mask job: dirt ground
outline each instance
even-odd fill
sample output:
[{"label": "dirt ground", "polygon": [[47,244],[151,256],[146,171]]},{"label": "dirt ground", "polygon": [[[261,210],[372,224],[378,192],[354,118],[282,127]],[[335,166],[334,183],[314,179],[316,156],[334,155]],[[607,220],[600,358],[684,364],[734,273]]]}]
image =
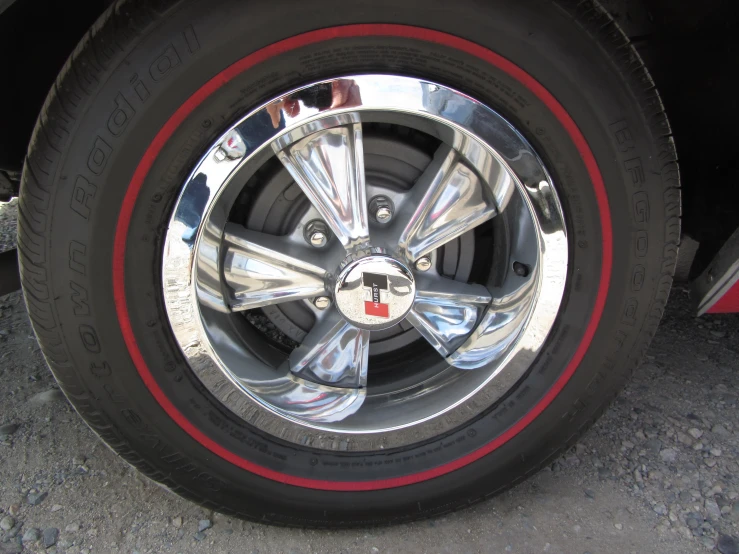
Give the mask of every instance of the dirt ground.
[{"label": "dirt ground", "polygon": [[[442,518],[397,527],[333,532],[277,528],[240,521],[200,508],[155,485],[117,458],[85,425],[55,386],[32,332],[20,292],[0,298],[0,552],[101,553],[198,552],[221,553],[398,552],[488,552],[589,554],[739,552],[739,413],[736,402],[739,379],[739,315],[693,318],[687,289],[677,288],[673,292],[665,319],[641,369],[607,413],[567,455],[524,484],[486,503]],[[15,205],[10,205],[0,215],[0,247],[11,242]]]}]

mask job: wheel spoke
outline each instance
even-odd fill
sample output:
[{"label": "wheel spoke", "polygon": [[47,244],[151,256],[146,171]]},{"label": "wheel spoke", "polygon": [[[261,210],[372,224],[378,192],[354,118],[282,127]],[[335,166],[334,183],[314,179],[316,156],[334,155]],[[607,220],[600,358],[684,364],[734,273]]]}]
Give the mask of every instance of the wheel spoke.
[{"label": "wheel spoke", "polygon": [[335,387],[362,388],[366,386],[367,378],[368,352],[370,332],[356,328],[342,319],[337,310],[332,310],[319,320],[303,341],[300,347],[293,351],[288,360],[290,368],[293,373],[306,379]]},{"label": "wheel spoke", "polygon": [[407,318],[440,354],[445,357],[455,350],[467,337],[474,328],[484,309],[491,302],[491,296],[484,286],[464,283],[445,278],[418,280],[416,298]]},{"label": "wheel spoke", "polygon": [[279,406],[281,411],[292,416],[315,422],[335,422],[340,421],[353,414],[361,407],[366,396],[366,389],[332,387],[309,381],[289,373],[286,377],[257,384],[251,382],[248,387],[254,392],[258,393],[262,399],[274,405]]},{"label": "wheel spoke", "polygon": [[[530,295],[534,294],[535,280],[531,280],[512,294],[495,298],[468,339],[447,357],[447,361],[452,365],[463,369],[477,369],[505,354],[511,345],[517,338],[516,330],[521,328],[528,315]],[[547,333],[541,331],[535,320],[530,329],[531,336],[539,338]]]},{"label": "wheel spoke", "polygon": [[327,294],[325,282],[326,270],[317,264],[315,251],[301,247],[283,238],[248,230],[236,224],[227,224],[224,235],[224,248],[225,252],[223,264],[224,279],[232,291],[231,310],[240,311]]},{"label": "wheel spoke", "polygon": [[396,224],[398,230],[397,239],[399,251],[408,259],[413,261],[495,216],[497,212],[494,199],[487,186],[473,169],[464,162],[460,155],[448,146],[443,145],[437,151],[433,160],[421,176],[413,189],[412,196],[406,205],[411,206],[398,216]]},{"label": "wheel spoke", "polygon": [[362,132],[360,123],[346,126],[335,127],[316,132],[289,146],[277,154],[279,158],[345,248],[349,249],[357,245],[365,243],[369,241]]}]

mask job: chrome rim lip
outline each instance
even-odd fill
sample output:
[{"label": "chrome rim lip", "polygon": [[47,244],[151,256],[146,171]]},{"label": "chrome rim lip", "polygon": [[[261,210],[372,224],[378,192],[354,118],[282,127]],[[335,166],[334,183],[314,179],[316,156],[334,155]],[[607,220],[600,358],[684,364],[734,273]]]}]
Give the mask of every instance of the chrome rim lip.
[{"label": "chrome rim lip", "polygon": [[[545,167],[527,141],[506,121],[491,109],[452,89],[426,81],[390,75],[342,76],[359,84],[363,97],[363,105],[317,112],[286,119],[289,124],[242,158],[215,163],[212,158],[219,145],[232,129],[239,128],[278,99],[251,112],[220,137],[191,174],[179,197],[168,231],[163,262],[163,280],[165,303],[175,337],[194,371],[215,396],[241,418],[263,430],[290,441],[335,450],[373,450],[397,446],[433,437],[476,416],[509,390],[530,366],[544,342],[559,309],[566,280],[568,248],[562,210]],[[246,382],[227,370],[228,364],[212,347],[210,334],[200,314],[209,304],[220,309],[219,287],[214,284],[210,290],[197,290],[196,283],[204,281],[199,276],[217,271],[193,256],[199,249],[216,247],[220,224],[225,225],[225,214],[214,212],[231,179],[251,160],[270,148],[276,152],[308,135],[318,126],[357,124],[369,112],[387,112],[431,121],[449,129],[455,148],[463,148],[466,140],[476,149],[481,145],[512,176],[512,184],[496,202],[503,207],[520,200],[535,219],[544,219],[548,228],[535,234],[541,267],[550,266],[555,269],[544,278],[533,279],[525,292],[531,296],[531,308],[515,315],[525,331],[503,350],[504,356],[488,374],[477,371],[478,381],[467,387],[467,393],[433,414],[401,425],[386,424],[369,432],[306,421],[280,412],[244,386]],[[461,122],[392,102],[392,98],[381,98],[382,91],[392,86],[410,83],[449,92],[473,106],[476,117]],[[186,244],[176,229],[178,211],[191,184],[203,170],[208,165],[208,180],[220,184],[215,190],[210,190],[205,212],[201,212],[196,236]],[[472,373],[449,367],[426,384],[433,391],[439,382],[448,388]],[[465,349],[463,344],[448,360],[471,368],[481,363],[474,348]],[[514,299],[504,295],[493,302],[503,308]],[[487,316],[495,338],[495,313],[490,311]],[[378,401],[385,409],[393,406],[393,397]],[[479,332],[476,340],[484,340],[486,334]],[[303,90],[318,84],[313,83],[295,90]],[[371,102],[372,91],[379,98]]]}]

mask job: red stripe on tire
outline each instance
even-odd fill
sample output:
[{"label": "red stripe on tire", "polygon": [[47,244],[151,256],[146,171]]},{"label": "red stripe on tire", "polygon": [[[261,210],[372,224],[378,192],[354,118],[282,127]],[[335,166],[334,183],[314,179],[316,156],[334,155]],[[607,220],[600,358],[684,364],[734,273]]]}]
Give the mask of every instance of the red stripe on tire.
[{"label": "red stripe on tire", "polygon": [[[341,491],[361,491],[385,489],[413,484],[444,475],[482,458],[510,440],[532,422],[558,395],[572,376],[589,347],[603,311],[609,286],[612,263],[612,234],[609,207],[603,180],[594,157],[584,137],[573,120],[558,102],[541,84],[512,62],[479,45],[445,33],[409,26],[385,24],[359,24],[317,30],[277,42],[243,58],[216,75],[189,98],[171,117],[157,134],[138,164],[123,201],[117,224],[113,256],[113,282],[115,306],[123,336],[132,359],[144,383],[167,414],[190,436],[213,453],[241,468],[266,478],[290,485],[314,489]],[[375,481],[330,481],[298,477],[278,472],[251,462],[226,449],[201,432],[171,403],[155,380],[140,351],[132,329],[126,302],[124,269],[127,233],[137,197],[150,168],[166,142],[188,115],[212,93],[244,71],[275,56],[300,47],[333,39],[359,36],[388,36],[409,38],[444,45],[480,58],[516,79],[533,93],[549,108],[566,130],[575,144],[586,167],[593,185],[601,218],[602,236],[602,260],[601,277],[594,309],[582,340],[566,369],[540,401],[521,419],[495,439],[470,454],[438,467],[410,475]]]}]

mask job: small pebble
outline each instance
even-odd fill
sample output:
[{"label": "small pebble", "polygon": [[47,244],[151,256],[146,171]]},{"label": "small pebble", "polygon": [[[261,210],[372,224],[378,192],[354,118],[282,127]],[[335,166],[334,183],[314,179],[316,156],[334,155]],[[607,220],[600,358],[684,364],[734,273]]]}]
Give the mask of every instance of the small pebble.
[{"label": "small pebble", "polygon": [[662,442],[658,439],[654,438],[650,438],[650,439],[646,441],[644,445],[646,449],[654,454],[659,453],[662,447]]},{"label": "small pebble", "polygon": [[42,540],[44,547],[48,549],[50,547],[56,544],[59,534],[59,529],[55,528],[45,528],[42,533]]},{"label": "small pebble", "polygon": [[623,525],[621,523],[618,523],[614,524],[614,526],[617,530],[621,530],[623,529]]},{"label": "small pebble", "polygon": [[688,430],[688,434],[692,436],[694,439],[698,439],[703,435],[703,431],[697,428],[692,428]]},{"label": "small pebble", "polygon": [[15,424],[5,424],[0,426],[0,438],[4,439],[15,433],[19,429],[19,425]]},{"label": "small pebble", "polygon": [[207,535],[203,532],[199,531],[194,534],[194,536],[195,540],[199,541],[203,541],[206,537]]},{"label": "small pebble", "polygon": [[659,503],[654,506],[654,510],[658,515],[665,516],[668,514],[668,510],[665,504],[661,503]]},{"label": "small pebble", "polygon": [[41,536],[41,531],[37,528],[31,528],[27,529],[22,537],[22,542],[25,543],[30,542],[34,542],[39,540]]},{"label": "small pebble", "polygon": [[79,524],[75,523],[71,523],[73,524],[70,524],[65,527],[65,531],[71,533],[78,532],[80,528]]},{"label": "small pebble", "polygon": [[720,534],[718,538],[716,545],[717,550],[722,554],[739,554],[739,541],[735,537],[723,534]]},{"label": "small pebble", "polygon": [[65,400],[64,394],[58,389],[51,389],[46,391],[39,393],[31,397],[28,401],[28,403],[34,406],[40,406],[48,404]]},{"label": "small pebble", "polygon": [[714,521],[718,521],[721,517],[721,511],[716,501],[712,499],[706,499],[705,503],[705,507],[708,518]]},{"label": "small pebble", "polygon": [[198,531],[201,532],[206,530],[212,527],[212,521],[208,519],[204,519],[199,521],[198,526]]},{"label": "small pebble", "polygon": [[723,425],[719,424],[712,426],[711,432],[716,435],[722,437],[726,437],[730,434],[728,430]]},{"label": "small pebble", "polygon": [[183,524],[183,518],[180,516],[178,516],[172,519],[172,525],[177,528],[181,528]]},{"label": "small pebble", "polygon": [[690,517],[686,519],[686,525],[691,529],[695,529],[699,527],[700,527],[701,523],[698,519],[693,517]]},{"label": "small pebble", "polygon": [[677,451],[671,448],[667,448],[660,451],[660,457],[664,462],[669,463],[674,463],[677,459]]},{"label": "small pebble", "polygon": [[41,503],[48,496],[48,492],[34,492],[27,495],[27,501],[30,505],[35,506]]},{"label": "small pebble", "polygon": [[15,523],[15,519],[11,516],[6,516],[1,519],[0,520],[0,528],[4,531],[8,531],[14,527]]}]

